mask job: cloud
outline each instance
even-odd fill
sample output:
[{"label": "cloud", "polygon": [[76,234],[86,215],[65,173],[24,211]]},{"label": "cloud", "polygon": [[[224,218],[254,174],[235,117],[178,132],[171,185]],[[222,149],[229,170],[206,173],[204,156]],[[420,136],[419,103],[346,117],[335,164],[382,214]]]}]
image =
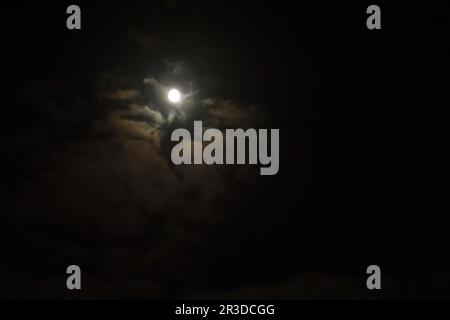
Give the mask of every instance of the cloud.
[{"label": "cloud", "polygon": [[187,67],[184,61],[172,62],[171,62],[166,59],[165,58],[165,63],[168,68],[168,72],[173,75],[176,76],[180,76],[186,73],[187,71]]},{"label": "cloud", "polygon": [[148,85],[152,86],[152,87],[157,89],[161,87],[161,86],[155,78],[144,78],[143,83]]},{"label": "cloud", "polygon": [[131,117],[142,117],[143,120],[149,121],[157,125],[160,125],[164,123],[164,121],[163,117],[161,113],[150,108],[150,107],[146,105],[130,104],[129,107],[129,111],[125,112],[125,115]]},{"label": "cloud", "polygon": [[[211,239],[226,231],[222,226],[232,222],[234,213],[240,206],[240,189],[249,191],[255,183],[247,166],[227,168],[219,166],[174,166],[170,159],[170,131],[177,126],[190,127],[196,118],[211,124],[235,126],[254,124],[250,115],[258,107],[245,107],[227,100],[205,98],[205,103],[193,93],[198,93],[193,85],[187,92],[192,95],[184,102],[180,113],[172,113],[173,106],[167,106],[152,93],[165,88],[155,77],[148,77],[142,82],[150,87],[140,88],[137,80],[121,75],[100,76],[94,95],[86,95],[76,100],[79,119],[86,121],[82,131],[76,132],[77,122],[58,140],[43,148],[41,153],[29,152],[20,170],[25,173],[16,180],[14,189],[3,189],[2,212],[14,232],[4,231],[5,241],[18,250],[6,254],[2,268],[3,276],[9,278],[8,285],[13,295],[29,297],[65,297],[64,287],[56,285],[65,281],[60,275],[68,264],[78,263],[87,276],[85,282],[89,289],[85,295],[92,297],[160,297],[177,295],[181,288],[193,286],[195,281],[204,282],[208,267],[202,263],[211,247]],[[62,90],[69,90],[65,85],[52,86],[52,95],[36,95],[35,101],[46,110],[53,110],[52,122],[63,122],[65,117],[60,100]],[[32,270],[17,269],[17,264],[33,265]],[[78,91],[72,90],[62,97],[78,97]],[[42,285],[46,287],[46,294],[37,294]],[[31,145],[37,137],[27,136]],[[169,121],[170,116],[174,117],[174,122]],[[18,139],[21,145],[25,138]],[[120,87],[129,89],[110,89]]]},{"label": "cloud", "polygon": [[101,92],[99,95],[102,97],[115,100],[128,100],[139,97],[139,91],[134,89],[126,89],[128,90],[117,89],[117,90],[106,92]]},{"label": "cloud", "polygon": [[229,100],[219,100],[205,99],[204,102],[208,109],[209,115],[209,123],[212,127],[241,128],[259,127],[263,125],[266,118],[265,112],[260,108],[255,105],[245,106],[241,106]]}]

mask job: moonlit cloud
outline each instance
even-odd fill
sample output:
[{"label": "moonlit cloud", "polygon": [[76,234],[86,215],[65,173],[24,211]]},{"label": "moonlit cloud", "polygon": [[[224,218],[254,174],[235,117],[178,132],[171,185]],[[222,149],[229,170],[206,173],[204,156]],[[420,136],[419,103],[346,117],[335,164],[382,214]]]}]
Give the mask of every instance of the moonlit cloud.
[{"label": "moonlit cloud", "polygon": [[138,90],[130,89],[126,90],[118,89],[117,90],[109,92],[104,92],[100,93],[100,96],[103,97],[110,99],[125,100],[127,100],[135,98],[139,96],[139,92]]}]

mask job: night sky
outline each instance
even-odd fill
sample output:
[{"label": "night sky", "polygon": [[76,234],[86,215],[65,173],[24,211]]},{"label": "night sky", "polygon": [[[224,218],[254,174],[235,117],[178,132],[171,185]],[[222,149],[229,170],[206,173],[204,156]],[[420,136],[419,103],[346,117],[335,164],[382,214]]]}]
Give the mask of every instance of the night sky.
[{"label": "night sky", "polygon": [[[366,1],[293,3],[195,2],[168,0],[162,1],[77,1],[82,13],[82,30],[66,29],[66,8],[73,2],[21,1],[4,5],[0,19],[2,110],[0,132],[0,298],[129,298],[162,299],[218,298],[233,299],[397,298],[450,298],[449,222],[450,202],[449,16],[442,4],[393,4]],[[214,128],[280,128],[280,169],[276,176],[260,176],[259,165],[172,165],[170,133],[178,127],[192,130],[194,119]],[[178,112],[158,93],[174,86],[191,95]],[[382,267],[382,291],[369,291],[366,287],[366,267],[374,263]],[[82,268],[82,291],[66,290],[66,268],[73,263]],[[382,30],[366,29],[366,7],[378,3],[382,12]]]}]

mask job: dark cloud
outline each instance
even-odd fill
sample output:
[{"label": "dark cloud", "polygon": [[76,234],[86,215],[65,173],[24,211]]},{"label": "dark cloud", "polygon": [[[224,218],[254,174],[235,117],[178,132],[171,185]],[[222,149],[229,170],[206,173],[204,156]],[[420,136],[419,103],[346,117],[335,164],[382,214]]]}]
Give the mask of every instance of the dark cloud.
[{"label": "dark cloud", "polygon": [[[192,126],[192,114],[203,115],[205,123],[231,126],[252,125],[250,114],[256,107],[248,109],[224,100],[197,100],[193,93],[187,93],[182,106],[185,116],[175,115],[176,119],[169,117],[167,102],[160,98],[153,101],[145,99],[153,94],[162,94],[166,87],[154,78],[144,78],[143,83],[151,86],[138,89],[131,88],[133,80],[129,81],[127,89],[103,90],[124,82],[125,77],[119,74],[115,77],[101,75],[101,87],[93,87],[97,92],[89,103],[94,108],[101,108],[102,113],[91,119],[84,136],[53,143],[51,153],[43,154],[40,163],[46,163],[41,167],[37,164],[30,174],[17,179],[14,189],[4,189],[5,200],[3,207],[11,224],[22,226],[35,245],[30,245],[26,239],[10,233],[6,240],[21,252],[17,261],[2,271],[7,273],[22,260],[32,264],[43,276],[19,279],[23,275],[20,271],[10,279],[12,287],[27,288],[28,292],[12,291],[19,295],[35,298],[35,290],[45,283],[50,297],[63,294],[56,284],[61,281],[61,276],[54,278],[55,267],[75,261],[88,270],[85,281],[90,297],[108,292],[107,296],[169,296],[170,291],[201,277],[201,272],[207,267],[199,267],[195,259],[200,259],[209,246],[211,230],[233,217],[222,201],[239,203],[239,195],[232,194],[236,184],[247,185],[248,168],[232,168],[234,177],[225,169],[217,167],[174,167],[165,151],[170,145],[170,121],[175,121],[188,127]],[[40,90],[32,100],[38,105],[44,107],[52,121],[64,121],[65,115],[56,94],[46,100]],[[57,93],[64,90],[64,86],[56,83],[48,83],[49,90]],[[27,260],[40,255],[39,261]]]},{"label": "dark cloud", "polygon": [[126,90],[118,89],[116,90],[117,91],[100,93],[99,95],[106,98],[111,99],[123,100],[127,100],[135,98],[139,96],[139,92],[138,90],[130,89]]}]

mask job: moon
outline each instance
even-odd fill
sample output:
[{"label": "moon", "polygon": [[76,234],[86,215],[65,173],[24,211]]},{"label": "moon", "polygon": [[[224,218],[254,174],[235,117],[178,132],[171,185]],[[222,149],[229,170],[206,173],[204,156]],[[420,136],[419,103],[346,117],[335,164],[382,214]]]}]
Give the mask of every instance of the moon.
[{"label": "moon", "polygon": [[168,93],[168,100],[173,103],[177,103],[180,102],[181,98],[181,94],[179,90],[175,89],[170,89]]}]

